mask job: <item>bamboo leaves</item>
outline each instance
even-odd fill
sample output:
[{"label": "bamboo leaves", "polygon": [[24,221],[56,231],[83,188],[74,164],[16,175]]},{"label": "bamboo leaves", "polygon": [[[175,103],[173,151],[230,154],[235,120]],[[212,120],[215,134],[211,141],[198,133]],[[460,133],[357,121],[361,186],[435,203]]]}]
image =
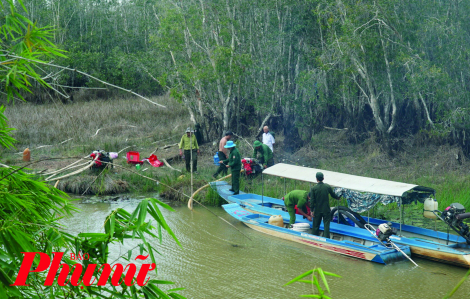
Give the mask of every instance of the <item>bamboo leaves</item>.
[{"label": "bamboo leaves", "polygon": [[[339,275],[332,273],[324,271],[320,268],[315,268],[304,273],[298,276],[284,285],[285,286],[289,285],[295,282],[299,282],[304,283],[311,284],[313,291],[317,290],[319,294],[314,294],[300,295],[300,297],[311,298],[319,298],[330,299],[330,297],[324,294],[325,292],[320,284],[320,280],[323,284],[326,292],[330,293],[330,289],[327,281],[326,276],[331,276],[341,278]],[[312,274],[311,280],[302,279]]]}]

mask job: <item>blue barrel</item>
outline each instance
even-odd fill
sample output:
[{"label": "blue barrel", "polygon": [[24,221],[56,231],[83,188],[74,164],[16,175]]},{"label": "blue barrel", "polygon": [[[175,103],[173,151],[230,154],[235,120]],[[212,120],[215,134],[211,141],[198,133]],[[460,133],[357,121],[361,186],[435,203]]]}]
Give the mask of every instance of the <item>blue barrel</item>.
[{"label": "blue barrel", "polygon": [[214,164],[218,166],[219,166],[219,162],[220,160],[218,154],[219,153],[215,153],[214,158],[213,156],[214,160]]}]

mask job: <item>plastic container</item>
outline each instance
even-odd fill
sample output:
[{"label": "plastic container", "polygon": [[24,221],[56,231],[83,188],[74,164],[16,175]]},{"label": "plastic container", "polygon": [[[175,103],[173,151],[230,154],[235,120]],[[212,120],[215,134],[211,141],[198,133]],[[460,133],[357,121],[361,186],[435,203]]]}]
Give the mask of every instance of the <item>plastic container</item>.
[{"label": "plastic container", "polygon": [[437,210],[438,208],[438,203],[435,199],[429,198],[428,198],[424,201],[424,205],[423,216],[430,219],[437,219],[437,216],[431,211]]},{"label": "plastic container", "polygon": [[30,161],[30,152],[29,148],[26,148],[23,153],[23,161],[28,162]]},{"label": "plastic container", "polygon": [[130,151],[126,153],[127,163],[130,164],[143,164],[143,161],[140,160],[140,156],[139,152],[131,151]]},{"label": "plastic container", "polygon": [[268,223],[269,224],[280,227],[284,227],[284,224],[283,219],[281,215],[274,215],[269,218]]},{"label": "plastic container", "polygon": [[292,229],[292,230],[300,232],[309,232],[310,228],[310,225],[307,223],[294,223]]},{"label": "plastic container", "polygon": [[216,152],[213,158],[214,160],[214,165],[215,165],[219,166],[219,162],[220,160],[217,152]]},{"label": "plastic container", "polygon": [[140,171],[141,165],[139,164],[135,164],[137,172],[139,169]]}]

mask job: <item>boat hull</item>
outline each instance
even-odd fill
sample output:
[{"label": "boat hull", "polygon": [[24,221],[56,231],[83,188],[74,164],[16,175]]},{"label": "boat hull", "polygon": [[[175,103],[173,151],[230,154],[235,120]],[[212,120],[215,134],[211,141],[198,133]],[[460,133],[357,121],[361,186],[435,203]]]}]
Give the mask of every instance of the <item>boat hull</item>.
[{"label": "boat hull", "polygon": [[[397,261],[402,261],[405,257],[395,249],[387,248],[379,244],[368,246],[361,245],[348,241],[338,241],[310,234],[268,224],[267,221],[268,217],[264,215],[255,214],[245,210],[237,204],[228,204],[223,206],[227,213],[243,222],[247,226],[257,231],[273,236],[331,252],[351,257],[382,264],[386,264]],[[401,250],[410,255],[410,250],[408,246],[401,246]]]}]

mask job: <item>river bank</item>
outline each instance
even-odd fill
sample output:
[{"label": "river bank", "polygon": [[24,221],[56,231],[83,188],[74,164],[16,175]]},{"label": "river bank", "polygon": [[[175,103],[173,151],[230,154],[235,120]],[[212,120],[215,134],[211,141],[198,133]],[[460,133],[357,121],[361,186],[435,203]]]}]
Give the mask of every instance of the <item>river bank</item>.
[{"label": "river bank", "polygon": [[[27,147],[31,149],[32,161],[50,159],[30,165],[33,172],[44,174],[64,167],[90,154],[93,150],[100,149],[110,152],[122,151],[114,163],[115,167],[102,173],[87,170],[77,175],[60,180],[57,187],[72,194],[82,194],[86,189],[86,194],[117,195],[123,193],[160,192],[162,197],[172,200],[186,202],[191,192],[191,176],[184,171],[184,163],[178,155],[177,145],[187,126],[191,124],[188,112],[184,106],[168,97],[157,97],[154,101],[166,105],[167,109],[161,109],[137,99],[127,98],[64,104],[60,103],[37,105],[22,103],[7,106],[6,115],[11,126],[17,129],[14,135],[18,142],[16,150],[2,150],[3,163],[22,166],[22,150]],[[400,148],[390,156],[376,140],[373,135],[361,144],[350,144],[347,131],[326,130],[313,136],[311,143],[292,153],[285,151],[284,137],[281,132],[276,132],[275,161],[371,177],[417,184],[435,188],[440,210],[454,202],[460,202],[470,211],[470,163],[461,152],[458,146],[436,145],[420,136],[415,136],[402,140]],[[212,176],[217,166],[213,165],[213,156],[217,149],[218,140],[207,140],[201,147],[201,152],[198,158],[198,174],[193,175],[193,191],[213,180]],[[126,151],[138,151],[143,159],[154,152],[160,160],[166,159],[176,170],[165,167],[156,168],[146,164],[139,170],[126,162],[125,155]],[[284,184],[275,178],[266,178],[265,183],[265,195],[282,198],[284,191]],[[208,205],[220,205],[222,200],[209,187],[195,198]],[[261,178],[245,179],[242,175],[241,190],[246,192],[261,193]],[[239,138],[238,144],[242,157],[252,157],[252,149],[248,143],[253,143],[254,137],[246,137],[246,141]],[[396,217],[396,206],[377,206],[374,211],[377,215],[392,219]],[[288,182],[288,189],[310,187],[303,183]],[[412,205],[408,211],[421,211],[422,207]],[[26,119],[22,116],[31,115]]]}]

